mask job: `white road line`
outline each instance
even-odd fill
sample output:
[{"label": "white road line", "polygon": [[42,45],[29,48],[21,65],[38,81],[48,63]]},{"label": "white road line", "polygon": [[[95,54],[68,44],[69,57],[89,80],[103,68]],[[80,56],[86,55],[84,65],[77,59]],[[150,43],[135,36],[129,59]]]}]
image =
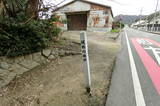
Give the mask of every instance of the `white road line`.
[{"label": "white road line", "polygon": [[159,65],[160,65],[160,55],[159,57],[160,51],[159,52],[160,48],[156,48],[149,46],[148,48],[144,48],[144,49],[149,50],[151,50],[153,53]]},{"label": "white road line", "polygon": [[136,104],[136,106],[146,106],[144,98],[141,87],[138,75],[136,67],[132,53],[128,38],[126,31],[125,30],[125,34],[128,48],[129,57],[130,61],[130,65],[132,74],[133,83],[135,96]]}]

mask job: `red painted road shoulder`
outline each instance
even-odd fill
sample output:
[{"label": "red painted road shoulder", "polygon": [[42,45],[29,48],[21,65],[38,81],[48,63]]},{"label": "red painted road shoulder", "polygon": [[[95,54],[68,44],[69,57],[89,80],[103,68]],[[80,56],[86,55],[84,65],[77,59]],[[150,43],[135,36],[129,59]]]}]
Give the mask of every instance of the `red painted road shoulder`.
[{"label": "red painted road shoulder", "polygon": [[[160,69],[159,65],[155,61],[147,52],[142,46],[142,45],[137,42],[137,41],[139,38],[133,38],[131,40],[133,45],[134,45],[135,48],[139,56],[147,71],[152,81],[154,86],[160,96]],[[143,40],[148,40],[146,41],[150,42],[156,46],[159,46],[160,48],[160,43],[157,42],[149,39],[148,38],[144,38],[145,39]],[[143,38],[141,38],[139,39],[143,39]]]}]

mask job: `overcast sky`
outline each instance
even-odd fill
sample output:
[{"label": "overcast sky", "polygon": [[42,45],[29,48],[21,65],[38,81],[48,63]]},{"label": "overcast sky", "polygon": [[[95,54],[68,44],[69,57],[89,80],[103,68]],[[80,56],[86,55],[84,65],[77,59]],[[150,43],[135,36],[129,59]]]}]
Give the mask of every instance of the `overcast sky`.
[{"label": "overcast sky", "polygon": [[[147,15],[153,13],[155,11],[156,7],[157,0],[89,0],[87,1],[92,1],[105,4],[111,6],[113,11],[114,16],[121,14],[128,15],[140,15],[141,8],[142,10],[142,15]],[[57,3],[61,1],[64,1],[62,0],[46,0],[49,1],[56,1]],[[66,0],[66,2],[69,2],[73,0],[71,0]],[[158,10],[160,10],[160,6],[158,6]],[[160,2],[159,3],[160,5]]]}]

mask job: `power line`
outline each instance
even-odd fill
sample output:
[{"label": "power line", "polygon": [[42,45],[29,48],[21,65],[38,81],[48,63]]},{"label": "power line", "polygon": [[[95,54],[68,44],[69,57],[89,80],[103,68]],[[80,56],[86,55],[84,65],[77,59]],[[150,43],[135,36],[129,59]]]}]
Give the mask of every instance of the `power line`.
[{"label": "power line", "polygon": [[58,6],[68,0],[64,0],[55,5]]},{"label": "power line", "polygon": [[129,5],[127,4],[121,3],[116,0],[107,0],[113,2],[120,5]]}]

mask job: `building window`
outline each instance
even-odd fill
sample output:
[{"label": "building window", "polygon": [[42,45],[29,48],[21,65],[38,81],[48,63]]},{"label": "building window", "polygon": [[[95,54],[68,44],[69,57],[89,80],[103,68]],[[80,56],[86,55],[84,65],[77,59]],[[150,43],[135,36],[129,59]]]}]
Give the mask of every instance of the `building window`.
[{"label": "building window", "polygon": [[103,12],[104,15],[108,14],[108,11],[106,10],[104,11]]}]

